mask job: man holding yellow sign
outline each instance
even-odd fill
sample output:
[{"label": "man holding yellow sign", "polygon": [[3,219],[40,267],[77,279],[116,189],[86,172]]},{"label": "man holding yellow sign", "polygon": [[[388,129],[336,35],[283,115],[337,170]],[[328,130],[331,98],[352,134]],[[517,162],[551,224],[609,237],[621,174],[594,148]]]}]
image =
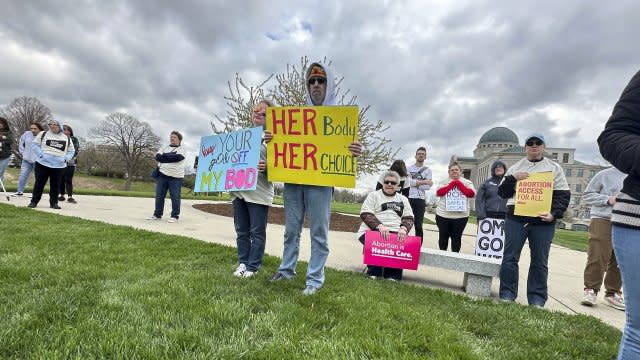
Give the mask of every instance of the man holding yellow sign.
[{"label": "man holding yellow sign", "polygon": [[305,74],[308,107],[268,108],[267,113],[267,131],[265,131],[265,140],[268,144],[268,172],[269,181],[284,181],[285,231],[283,257],[277,273],[272,277],[272,281],[294,278],[299,253],[300,237],[306,213],[309,222],[311,242],[311,253],[308,265],[304,295],[313,295],[325,284],[324,268],[329,251],[328,242],[328,234],[333,186],[354,187],[357,163],[356,158],[362,152],[362,146],[358,141],[358,107],[335,107],[335,79],[327,67],[317,63],[311,63]]},{"label": "man holding yellow sign", "polygon": [[529,305],[543,307],[547,300],[548,259],[552,240],[555,232],[555,221],[562,217],[569,204],[570,192],[562,167],[557,163],[543,156],[545,147],[544,136],[540,134],[532,134],[525,139],[526,157],[515,163],[507,172],[498,189],[499,196],[507,199],[507,214],[505,222],[505,243],[504,256],[500,273],[500,283],[499,298],[506,301],[514,301],[518,293],[519,268],[518,263],[524,243],[528,238],[531,255],[531,260],[527,282],[527,297]]}]

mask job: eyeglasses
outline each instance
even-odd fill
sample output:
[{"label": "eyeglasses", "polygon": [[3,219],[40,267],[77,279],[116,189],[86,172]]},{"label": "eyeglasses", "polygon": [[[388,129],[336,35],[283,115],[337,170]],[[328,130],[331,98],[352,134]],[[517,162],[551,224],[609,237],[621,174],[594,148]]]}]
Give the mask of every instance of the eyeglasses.
[{"label": "eyeglasses", "polygon": [[308,80],[308,84],[310,85],[314,85],[316,83],[321,85],[325,83],[326,80],[323,78],[312,78]]},{"label": "eyeglasses", "polygon": [[264,117],[266,116],[266,112],[260,112],[254,111],[254,113],[253,111],[254,115],[258,115],[259,116]]},{"label": "eyeglasses", "polygon": [[398,184],[397,182],[389,180],[384,180],[384,184],[387,185],[394,185],[394,186]]},{"label": "eyeglasses", "polygon": [[543,142],[540,140],[530,140],[526,142],[527,147],[528,146],[535,146],[533,145],[539,146],[543,145]]},{"label": "eyeglasses", "polygon": [[56,123],[48,123],[49,126],[58,126],[58,124]]}]

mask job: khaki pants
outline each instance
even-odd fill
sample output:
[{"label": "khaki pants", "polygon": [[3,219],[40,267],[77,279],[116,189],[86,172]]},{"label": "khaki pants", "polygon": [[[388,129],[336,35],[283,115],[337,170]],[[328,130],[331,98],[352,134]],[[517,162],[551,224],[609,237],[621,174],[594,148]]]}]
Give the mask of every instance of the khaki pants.
[{"label": "khaki pants", "polygon": [[603,275],[607,272],[604,278],[605,292],[605,296],[612,296],[616,293],[621,291],[622,282],[615,255],[612,248],[611,233],[611,223],[608,219],[594,218],[590,221],[588,257],[584,272],[584,286],[593,290],[598,293],[603,282]]}]

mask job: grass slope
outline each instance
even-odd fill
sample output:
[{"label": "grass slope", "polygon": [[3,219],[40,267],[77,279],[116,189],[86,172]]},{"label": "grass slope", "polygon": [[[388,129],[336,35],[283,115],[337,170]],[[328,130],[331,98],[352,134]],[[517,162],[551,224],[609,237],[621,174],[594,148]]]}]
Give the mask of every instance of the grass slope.
[{"label": "grass slope", "polygon": [[313,297],[301,296],[306,266],[300,265],[297,280],[270,284],[269,277],[277,268],[278,259],[266,256],[263,270],[253,279],[238,279],[232,276],[236,255],[235,249],[181,237],[136,230],[0,204],[0,358],[187,358],[200,359],[225,358],[304,359],[308,358],[465,359],[603,359],[615,356],[621,333],[592,317],[549,312],[516,304],[497,304],[489,300],[475,300],[442,291],[384,281],[372,281],[357,274],[326,269],[326,287]]}]

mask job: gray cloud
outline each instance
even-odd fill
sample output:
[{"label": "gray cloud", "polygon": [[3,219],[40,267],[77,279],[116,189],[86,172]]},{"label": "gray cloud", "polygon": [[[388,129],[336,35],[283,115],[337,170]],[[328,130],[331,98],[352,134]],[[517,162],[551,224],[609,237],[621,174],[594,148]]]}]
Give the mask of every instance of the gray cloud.
[{"label": "gray cloud", "polygon": [[636,70],[640,51],[635,45],[635,16],[640,8],[634,1],[621,1],[603,5],[596,1],[458,2],[447,4],[424,4],[406,1],[382,3],[361,1],[332,3],[199,1],[144,1],[126,2],[3,2],[0,29],[0,107],[21,95],[36,96],[52,109],[54,115],[73,125],[79,135],[91,138],[90,129],[112,111],[124,111],[152,124],[162,138],[175,128],[185,132],[185,143],[195,153],[200,136],[210,133],[208,122],[215,114],[224,115],[227,84],[238,73],[254,84],[271,74],[283,71],[287,63],[295,65],[303,54],[314,60],[329,57],[337,74],[345,77],[343,85],[363,103],[372,105],[369,118],[382,120],[391,126],[387,134],[401,150],[400,157],[410,160],[416,147],[427,143],[431,164],[438,170],[454,154],[469,156],[483,133],[494,126],[510,126],[521,138],[533,130],[544,130],[556,147],[576,147],[578,160],[599,161],[595,140],[623,87]]}]

